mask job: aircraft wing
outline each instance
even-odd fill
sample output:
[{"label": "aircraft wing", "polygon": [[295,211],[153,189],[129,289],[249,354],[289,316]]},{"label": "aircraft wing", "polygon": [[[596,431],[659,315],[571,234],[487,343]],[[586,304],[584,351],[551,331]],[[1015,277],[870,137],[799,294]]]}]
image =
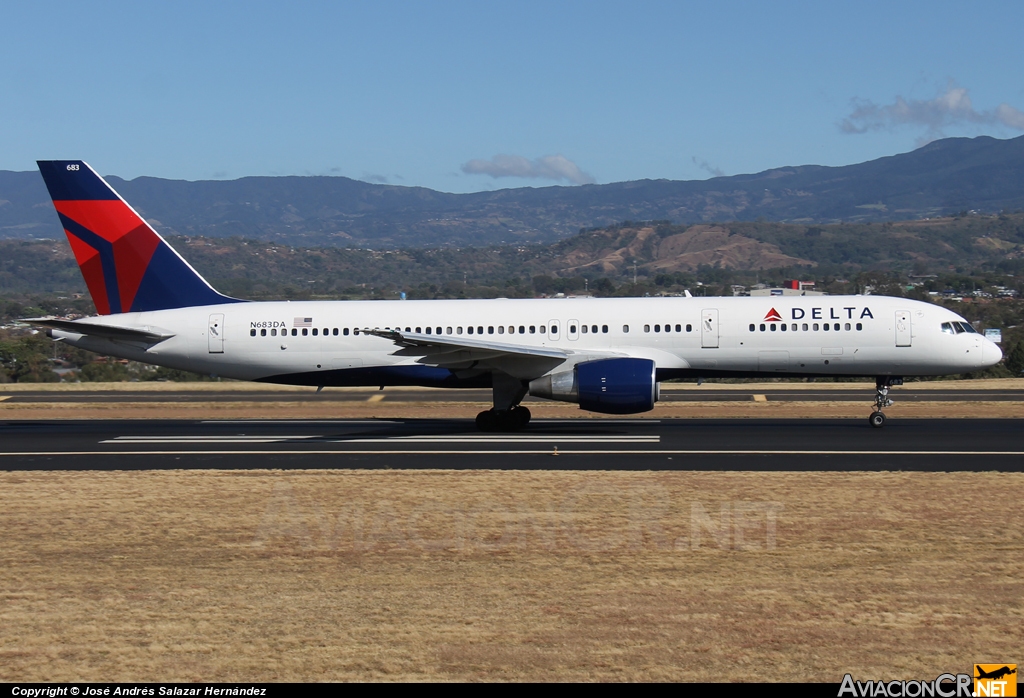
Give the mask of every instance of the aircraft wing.
[{"label": "aircraft wing", "polygon": [[63,320],[52,318],[29,318],[21,321],[33,325],[45,327],[71,333],[117,341],[135,341],[151,345],[159,343],[176,335],[162,332],[154,328],[133,328],[71,320]]},{"label": "aircraft wing", "polygon": [[619,355],[611,352],[576,352],[566,349],[551,347],[533,347],[458,336],[407,333],[396,330],[365,329],[360,332],[391,340],[401,348],[394,354],[400,356],[419,357],[416,362],[440,367],[468,369],[472,368],[495,369],[517,376],[539,376],[566,362],[576,363],[582,360]]}]

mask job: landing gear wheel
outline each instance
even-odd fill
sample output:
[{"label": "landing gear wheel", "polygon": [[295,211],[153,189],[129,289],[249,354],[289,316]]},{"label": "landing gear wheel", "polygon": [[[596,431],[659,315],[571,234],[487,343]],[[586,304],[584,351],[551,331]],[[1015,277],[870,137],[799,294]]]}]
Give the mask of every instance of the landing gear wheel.
[{"label": "landing gear wheel", "polygon": [[529,423],[532,415],[529,409],[520,405],[512,408],[510,415],[517,429],[522,429]]},{"label": "landing gear wheel", "polygon": [[527,407],[515,406],[506,411],[487,410],[478,414],[476,418],[476,423],[478,430],[486,432],[507,432],[518,431],[524,428],[530,420],[531,414]]},{"label": "landing gear wheel", "polygon": [[886,420],[886,416],[880,411],[876,411],[871,413],[869,417],[869,422],[872,427],[876,428],[880,428],[884,426]]},{"label": "landing gear wheel", "polygon": [[488,432],[498,431],[497,427],[498,421],[496,413],[492,410],[486,410],[478,414],[476,418],[476,425],[479,431]]}]

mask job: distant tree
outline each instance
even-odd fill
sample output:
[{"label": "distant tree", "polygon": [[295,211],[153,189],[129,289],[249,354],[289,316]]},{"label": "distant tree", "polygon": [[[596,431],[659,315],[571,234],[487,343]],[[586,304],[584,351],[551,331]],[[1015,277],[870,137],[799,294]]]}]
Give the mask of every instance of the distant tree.
[{"label": "distant tree", "polygon": [[1015,376],[1020,376],[1024,371],[1024,339],[1016,343],[1008,355],[1004,362],[1007,369]]}]

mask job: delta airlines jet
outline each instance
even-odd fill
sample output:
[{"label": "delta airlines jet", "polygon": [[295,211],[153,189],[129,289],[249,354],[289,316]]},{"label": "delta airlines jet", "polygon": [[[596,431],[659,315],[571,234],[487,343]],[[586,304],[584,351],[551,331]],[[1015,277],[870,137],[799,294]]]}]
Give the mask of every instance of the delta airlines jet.
[{"label": "delta airlines jet", "polygon": [[999,347],[978,333],[965,319],[940,306],[906,299],[876,296],[505,299],[477,300],[249,302],[219,294],[87,164],[81,161],[39,161],[39,167],[99,315],[81,320],[33,319],[50,337],[91,351],[167,367],[237,379],[304,386],[417,386],[492,389],[493,407],[476,417],[481,430],[515,430],[527,426],[531,412],[520,404],[526,395],[576,403],[584,410],[618,415],[650,411],[659,397],[659,380],[689,377],[876,377],[876,397],[869,423],[881,428],[890,387],[902,384],[903,377],[955,374],[992,366],[1003,357]]}]

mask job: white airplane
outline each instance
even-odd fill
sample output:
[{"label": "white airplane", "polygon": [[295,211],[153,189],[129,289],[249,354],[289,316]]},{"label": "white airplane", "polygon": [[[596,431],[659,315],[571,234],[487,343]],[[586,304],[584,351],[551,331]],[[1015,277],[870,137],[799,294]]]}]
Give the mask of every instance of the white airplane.
[{"label": "white airplane", "polygon": [[883,427],[890,386],[902,384],[903,377],[955,374],[993,366],[1003,353],[961,317],[943,307],[907,299],[877,296],[506,299],[474,300],[247,302],[219,294],[87,164],[81,161],[40,161],[38,165],[100,316],[77,320],[33,318],[53,339],[99,353],[162,366],[237,379],[306,386],[416,386],[493,389],[493,408],[477,415],[481,430],[513,430],[526,426],[531,412],[519,403],[528,395],[574,403],[594,413],[629,414],[650,411],[659,397],[659,380],[689,377],[876,377],[876,396],[870,424]]}]

